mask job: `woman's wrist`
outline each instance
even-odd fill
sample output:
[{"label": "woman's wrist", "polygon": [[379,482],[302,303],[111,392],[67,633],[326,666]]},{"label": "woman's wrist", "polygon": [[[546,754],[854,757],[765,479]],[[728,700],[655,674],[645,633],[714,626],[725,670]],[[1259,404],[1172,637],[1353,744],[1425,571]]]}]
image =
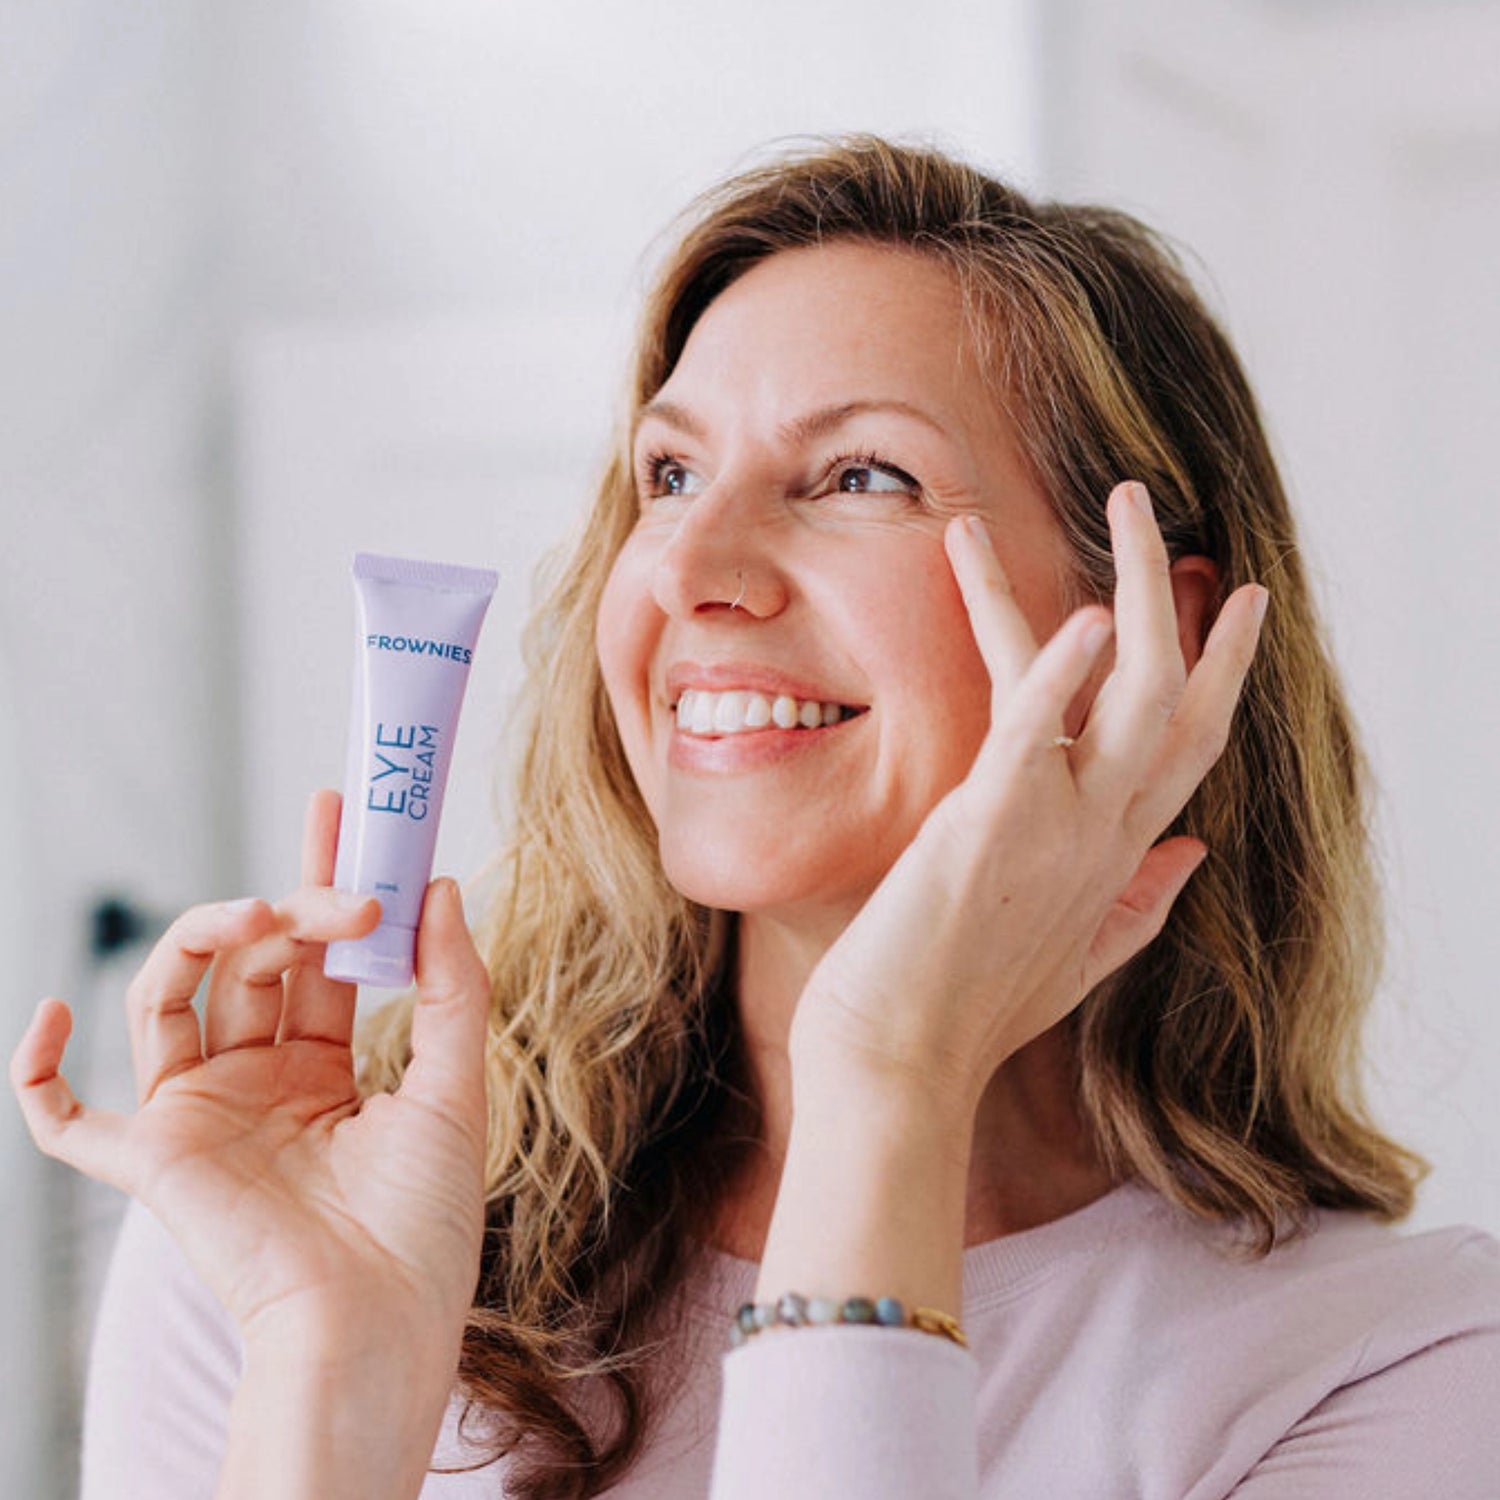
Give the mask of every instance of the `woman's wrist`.
[{"label": "woman's wrist", "polygon": [[456,1377],[462,1335],[439,1340],[429,1329],[399,1328],[387,1321],[367,1320],[363,1326],[323,1324],[299,1340],[287,1329],[263,1330],[246,1342],[244,1368],[231,1410],[229,1443],[216,1500],[345,1500],[412,1500],[421,1489]]},{"label": "woman's wrist", "polygon": [[885,1038],[877,1048],[864,1039],[843,1034],[838,1024],[806,1004],[808,997],[804,994],[793,1022],[788,1048],[794,1096],[816,1106],[823,1098],[835,1102],[851,1099],[889,1114],[905,1111],[941,1114],[968,1150],[970,1130],[993,1069],[978,1068],[973,1057],[939,1056],[941,1050],[909,1038],[899,1044],[895,1038]]},{"label": "woman's wrist", "polygon": [[367,1270],[364,1275],[344,1276],[337,1291],[327,1287],[268,1306],[240,1323],[239,1332],[248,1357],[253,1352],[267,1364],[307,1363],[324,1369],[366,1360],[378,1363],[402,1362],[430,1367],[457,1357],[467,1319],[469,1302],[423,1295],[390,1295],[390,1287],[379,1288]]},{"label": "woman's wrist", "polygon": [[961,1300],[962,1255],[973,1114],[966,1106],[950,1107],[913,1087],[843,1068],[794,1077],[794,1104],[791,1134],[754,1300],[767,1303],[792,1290],[805,1295],[895,1297],[909,1307],[932,1306],[957,1314]]}]

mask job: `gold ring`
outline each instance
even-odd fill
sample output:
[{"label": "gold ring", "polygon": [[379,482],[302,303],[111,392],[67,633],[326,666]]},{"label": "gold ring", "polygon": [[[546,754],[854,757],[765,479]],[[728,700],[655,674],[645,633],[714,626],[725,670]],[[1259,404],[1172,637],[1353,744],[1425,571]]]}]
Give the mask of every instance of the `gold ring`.
[{"label": "gold ring", "polygon": [[1077,743],[1076,738],[1066,735],[1059,735],[1052,738],[1051,745],[1058,748],[1068,748],[1073,746]]}]

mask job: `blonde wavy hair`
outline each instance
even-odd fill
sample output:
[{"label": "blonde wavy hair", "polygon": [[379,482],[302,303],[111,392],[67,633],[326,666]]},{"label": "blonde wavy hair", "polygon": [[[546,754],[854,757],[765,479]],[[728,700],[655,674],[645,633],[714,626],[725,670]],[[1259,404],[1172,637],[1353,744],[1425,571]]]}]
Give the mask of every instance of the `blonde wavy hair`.
[{"label": "blonde wavy hair", "polygon": [[[1241,1226],[1254,1254],[1301,1230],[1314,1207],[1360,1210],[1387,1221],[1408,1213],[1425,1164],[1371,1125],[1360,1092],[1360,1033],[1380,967],[1381,921],[1367,833],[1366,768],[1307,583],[1288,506],[1250,390],[1231,348],[1164,241],[1124,213],[1035,201],[939,151],[859,134],[792,151],[734,177],[696,201],[644,304],[625,420],[586,524],[527,634],[527,726],[501,883],[479,933],[492,980],[488,1234],[460,1369],[466,1432],[512,1458],[510,1485],[527,1498],[593,1496],[618,1481],[639,1454],[667,1397],[649,1358],[672,1334],[673,1292],[755,1119],[733,1022],[730,919],[687,902],[663,877],[653,827],[625,760],[594,652],[600,591],[637,514],[630,450],[635,415],[666,381],[703,310],[740,275],[775,253],[843,240],[888,245],[949,267],[963,295],[972,342],[1072,549],[1077,597],[1109,600],[1114,580],[1104,499],[1124,476],[1148,484],[1172,557],[1200,553],[1218,564],[1225,594],[1247,580],[1266,582],[1274,600],[1225,752],[1171,829],[1200,838],[1211,851],[1154,943],[1088,996],[1073,1018],[1080,1102],[1101,1158],[1115,1179],[1144,1181],[1189,1214]],[[408,1059],[409,1002],[383,1011],[361,1039],[367,1088],[394,1088]],[[618,1418],[598,1432],[572,1398],[584,1382],[609,1397]]]}]

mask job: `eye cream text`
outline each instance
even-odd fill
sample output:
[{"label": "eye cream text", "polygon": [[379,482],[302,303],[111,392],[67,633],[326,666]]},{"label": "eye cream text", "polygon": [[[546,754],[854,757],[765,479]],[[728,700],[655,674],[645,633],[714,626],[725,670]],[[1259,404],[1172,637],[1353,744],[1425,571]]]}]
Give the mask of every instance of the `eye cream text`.
[{"label": "eye cream text", "polygon": [[422,821],[428,816],[442,739],[440,726],[416,724],[389,727],[383,722],[376,724],[374,739],[374,760],[368,778],[367,806],[370,811],[407,816],[415,821]]}]

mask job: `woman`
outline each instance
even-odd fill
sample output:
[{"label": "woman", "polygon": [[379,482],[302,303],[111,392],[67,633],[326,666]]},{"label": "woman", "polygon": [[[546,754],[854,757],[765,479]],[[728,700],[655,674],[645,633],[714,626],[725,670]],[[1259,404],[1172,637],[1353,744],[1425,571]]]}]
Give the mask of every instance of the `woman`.
[{"label": "woman", "polygon": [[[532,720],[509,855],[476,954],[450,881],[432,887],[422,916],[416,999],[382,1013],[351,1064],[352,992],[320,974],[321,944],[372,928],[377,908],[330,891],[337,798],[313,799],[301,888],[283,901],[197,907],[173,926],[130,989],[141,1109],[126,1120],[79,1107],[59,1074],[68,1013],[45,1001],[15,1056],[12,1080],[41,1147],[137,1196],[105,1297],[90,1395],[87,1493],[236,1496],[1243,1496],[1489,1495],[1500,1467],[1491,1407],[1500,1369],[1500,1266],[1494,1241],[1466,1230],[1397,1238],[1421,1165],[1365,1119],[1354,1070],[1378,947],[1359,754],[1308,593],[1285,500],[1237,361],[1166,252],[1135,222],[1100,210],[1036,204],[943,156],[858,136],[739,177],[703,201],[645,308],[627,430],[531,645]],[[202,1030],[189,1001],[208,975]]]}]

